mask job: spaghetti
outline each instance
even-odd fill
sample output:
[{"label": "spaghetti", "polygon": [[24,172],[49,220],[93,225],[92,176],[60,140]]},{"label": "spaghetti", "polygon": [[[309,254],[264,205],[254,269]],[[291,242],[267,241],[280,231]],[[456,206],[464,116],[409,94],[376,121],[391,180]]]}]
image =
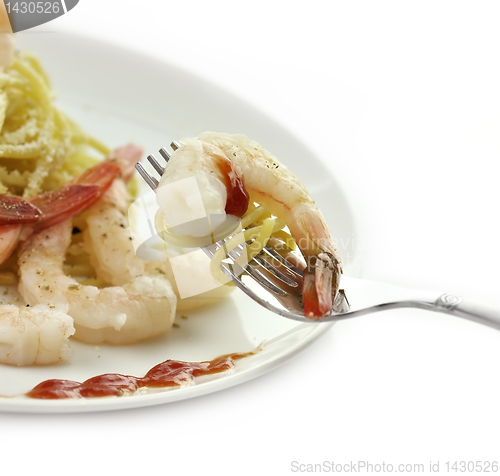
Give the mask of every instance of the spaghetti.
[{"label": "spaghetti", "polygon": [[14,194],[28,199],[44,191],[57,189],[102,159],[103,156],[109,153],[109,149],[100,142],[86,134],[70,119],[54,106],[54,96],[47,75],[36,57],[30,53],[24,52],[15,55],[12,64],[0,73],[0,193]]},{"label": "spaghetti", "polygon": [[210,262],[210,270],[213,277],[220,282],[225,282],[227,279],[221,268],[223,260],[228,257],[229,253],[238,246],[246,242],[247,244],[240,256],[236,261],[242,268],[263,250],[272,236],[279,239],[287,249],[295,250],[295,243],[292,237],[282,229],[286,226],[283,218],[272,217],[267,207],[263,206],[252,206],[241,219],[242,232],[235,235],[226,240],[223,245],[216,250]]},{"label": "spaghetti", "polygon": [[[223,262],[236,247],[246,242],[245,250],[235,262],[243,267],[263,250],[271,237],[276,238],[272,244],[279,243],[281,247],[289,251],[296,250],[296,243],[289,233],[283,229],[286,225],[283,219],[272,215],[266,206],[250,204],[247,211],[240,221],[241,231],[229,236],[225,235],[211,238],[216,241],[225,238],[223,245],[218,248],[213,255],[210,262],[210,273],[215,280],[221,283],[226,283],[227,279],[221,268]],[[210,237],[195,237],[187,235],[179,235],[173,229],[169,229],[164,219],[162,211],[158,210],[155,217],[155,228],[165,242],[176,247],[187,248],[201,247],[212,243],[212,241],[206,242]]]}]

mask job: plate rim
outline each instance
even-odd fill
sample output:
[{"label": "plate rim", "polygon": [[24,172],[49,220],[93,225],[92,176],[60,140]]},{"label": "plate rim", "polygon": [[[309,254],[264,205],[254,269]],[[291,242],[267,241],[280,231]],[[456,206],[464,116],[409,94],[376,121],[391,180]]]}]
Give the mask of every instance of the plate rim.
[{"label": "plate rim", "polygon": [[[303,323],[286,332],[294,333],[309,327],[311,331],[296,343],[280,352],[271,354],[269,358],[257,366],[252,366],[244,370],[236,371],[240,361],[235,361],[235,369],[216,375],[218,376],[206,382],[198,383],[195,378],[193,383],[184,387],[179,387],[148,394],[135,394],[123,396],[47,400],[43,399],[33,399],[20,394],[10,397],[0,397],[0,412],[7,413],[31,413],[44,414],[116,411],[147,407],[181,401],[203,396],[242,384],[276,369],[297,355],[326,333],[336,322],[328,322],[326,323]],[[244,357],[247,362],[259,355]],[[281,339],[284,334],[276,338]]]}]

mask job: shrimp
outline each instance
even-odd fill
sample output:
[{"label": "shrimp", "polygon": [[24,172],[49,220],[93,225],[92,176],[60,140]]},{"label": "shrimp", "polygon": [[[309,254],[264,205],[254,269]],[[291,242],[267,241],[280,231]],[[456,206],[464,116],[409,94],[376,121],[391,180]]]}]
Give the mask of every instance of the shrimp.
[{"label": "shrimp", "polygon": [[167,202],[164,186],[194,176],[202,199],[206,215],[217,215],[230,214],[240,217],[246,212],[249,203],[254,202],[267,206],[273,215],[283,218],[307,263],[303,284],[304,310],[309,318],[320,318],[332,311],[333,301],[338,291],[341,272],[341,261],[325,221],[302,182],[272,155],[257,143],[244,136],[206,132],[194,139],[182,139],[180,148],[173,153],[165,169],[157,189],[157,202],[168,225],[170,220],[179,222],[179,216],[184,215],[184,222],[198,217],[198,211],[194,209],[192,197],[176,193],[176,203]]},{"label": "shrimp", "polygon": [[33,307],[19,307],[8,304],[0,306],[0,362],[20,366],[36,364],[51,364],[68,360],[72,357],[73,352],[69,345],[69,338],[75,331],[72,318],[65,313],[46,305],[37,305]]},{"label": "shrimp", "polygon": [[19,241],[27,237],[36,230],[40,230],[79,213],[99,197],[102,192],[102,186],[86,184],[87,185],[71,184],[52,192],[46,192],[34,198],[29,202],[20,198],[6,195],[0,195],[0,264],[7,260],[15,249]]},{"label": "shrimp", "polygon": [[94,268],[98,277],[105,282],[113,285],[120,286],[129,281],[134,277],[144,274],[145,268],[145,262],[141,260],[135,255],[127,219],[128,200],[126,187],[124,181],[117,179],[99,201],[88,210],[86,216],[86,227],[83,233],[85,250],[90,254],[90,262]]},{"label": "shrimp", "polygon": [[27,201],[16,196],[0,195],[0,264],[6,261],[15,249],[19,241],[25,239],[33,232],[42,230],[68,218],[76,215],[88,208],[102,196],[117,177],[123,176],[130,177],[131,163],[138,162],[143,151],[138,147],[129,145],[117,149],[111,152],[106,160],[89,169],[68,184],[56,190],[43,193]]},{"label": "shrimp", "polygon": [[[15,365],[48,364],[68,360],[72,355],[68,340],[75,331],[72,318],[65,313],[46,305],[39,305],[32,307],[18,307],[11,305],[0,305],[0,362]],[[14,251],[23,235],[28,237],[36,228],[41,229],[69,215],[77,213],[99,194],[101,187],[96,185],[75,185],[65,186],[58,191],[45,193],[35,198],[37,206],[18,197],[4,196],[0,197],[0,261],[4,262]]]},{"label": "shrimp", "polygon": [[[177,298],[177,311],[185,311],[213,303],[225,297],[234,288],[227,286],[222,286],[198,295],[182,299],[180,297],[175,278],[169,260],[163,261],[145,261],[138,258],[134,251],[133,243],[127,219],[128,204],[127,193],[124,181],[117,178],[99,201],[86,211],[86,227],[83,233],[85,249],[90,255],[90,261],[98,278],[115,286],[121,286],[133,278],[141,275],[152,276],[169,281]],[[193,272],[201,266],[194,255],[188,263],[192,264],[191,269],[185,269],[185,273]]]},{"label": "shrimp", "polygon": [[167,281],[143,277],[138,277],[122,287],[100,289],[82,285],[62,272],[62,265],[71,237],[72,227],[70,217],[79,213],[94,203],[120,177],[129,177],[134,164],[141,156],[142,150],[133,146],[125,146],[111,153],[107,160],[88,170],[69,184],[55,191],[43,193],[28,202],[18,197],[0,196],[0,259],[4,260],[18,246],[19,271],[21,276],[20,291],[29,306],[23,307],[0,305],[0,362],[17,365],[46,364],[68,360],[73,353],[69,345],[69,338],[77,332],[79,340],[96,343],[100,342],[127,343],[161,333],[170,328],[175,307],[175,298]]},{"label": "shrimp", "polygon": [[[33,234],[19,246],[18,259],[20,280],[19,291],[28,304],[51,304],[67,313],[73,318],[76,331],[74,337],[88,343],[98,343],[127,344],[167,332],[172,325],[176,307],[176,297],[168,280],[159,276],[143,275],[144,264],[125,247],[128,243],[127,228],[123,219],[126,214],[115,206],[107,206],[115,201],[126,205],[127,198],[123,176],[126,180],[131,174],[142,153],[142,149],[132,146],[127,146],[114,151],[105,162],[89,170],[76,179],[77,183],[101,183],[107,190],[87,212],[87,220],[93,230],[84,231],[91,236],[94,266],[99,270],[99,264],[111,256],[111,263],[104,269],[105,281],[115,285],[100,289],[94,286],[83,285],[63,272],[63,264],[71,239],[72,225],[69,219]],[[114,176],[108,171],[109,164],[117,164],[120,170],[120,176]],[[121,238],[114,241],[111,248],[105,246],[109,233]],[[124,272],[125,267],[119,267],[123,261],[131,263],[131,272]],[[122,276],[119,285],[113,276]],[[111,216],[106,213],[110,210],[115,213]],[[128,262],[126,255],[132,257]]]},{"label": "shrimp", "polygon": [[21,243],[18,254],[19,276],[20,274],[19,291],[26,303],[32,305],[38,303],[52,305],[73,318],[76,331],[74,337],[84,342],[96,344],[106,342],[113,344],[127,344],[167,332],[171,328],[175,316],[176,298],[169,282],[165,279],[148,276],[138,276],[121,286],[113,286],[100,289],[94,286],[82,285],[73,278],[66,275],[63,270],[63,262],[71,239],[72,225],[69,219],[38,233],[34,233],[25,241]]}]

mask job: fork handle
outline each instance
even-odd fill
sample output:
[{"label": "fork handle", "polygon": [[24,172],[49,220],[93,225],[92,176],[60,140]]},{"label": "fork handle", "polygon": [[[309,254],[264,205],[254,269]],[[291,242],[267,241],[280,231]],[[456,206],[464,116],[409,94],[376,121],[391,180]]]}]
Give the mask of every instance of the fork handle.
[{"label": "fork handle", "polygon": [[452,294],[443,294],[434,302],[433,306],[435,311],[443,312],[467,319],[500,330],[500,309],[487,306],[468,300],[464,300],[459,296]]}]

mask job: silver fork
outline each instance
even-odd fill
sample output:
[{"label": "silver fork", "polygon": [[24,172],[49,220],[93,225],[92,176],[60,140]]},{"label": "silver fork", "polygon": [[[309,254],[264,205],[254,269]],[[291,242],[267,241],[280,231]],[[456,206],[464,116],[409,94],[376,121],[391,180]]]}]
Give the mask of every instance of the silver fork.
[{"label": "silver fork", "polygon": [[[342,276],[343,285],[349,289],[350,303],[343,288],[337,293],[331,313],[319,319],[312,319],[305,316],[302,303],[302,284],[304,264],[294,255],[283,255],[277,252],[271,240],[261,253],[252,259],[243,268],[235,261],[250,243],[243,243],[227,253],[228,258],[221,264],[221,270],[241,290],[260,305],[271,311],[284,317],[303,322],[314,323],[331,322],[381,311],[400,308],[415,308],[444,313],[474,321],[500,330],[500,310],[477,303],[469,302],[454,294],[438,294],[432,291],[420,291],[403,288],[383,283]],[[158,180],[147,172],[141,163],[136,163],[136,169],[153,191],[157,190]],[[211,258],[218,248],[225,245],[225,239],[201,248]],[[150,154],[147,159],[158,174],[163,175],[164,167]],[[166,163],[170,159],[170,153],[163,147],[159,152]],[[174,141],[170,145],[175,152],[182,144]]]}]

